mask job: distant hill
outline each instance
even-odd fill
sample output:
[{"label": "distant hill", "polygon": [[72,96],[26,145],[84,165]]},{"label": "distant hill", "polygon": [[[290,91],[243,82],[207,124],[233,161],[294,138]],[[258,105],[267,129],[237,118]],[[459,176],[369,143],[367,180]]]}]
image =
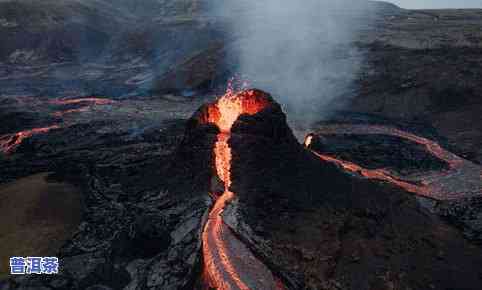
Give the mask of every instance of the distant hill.
[{"label": "distant hill", "polygon": [[9,0],[0,2],[0,34],[3,42],[0,48],[0,62],[9,62],[17,63],[37,61],[59,61],[76,59],[80,57],[87,58],[98,56],[108,45],[111,40],[121,33],[147,23],[151,23],[160,19],[190,13],[192,6],[189,1],[175,1],[149,0],[145,1],[131,0],[110,1],[106,0],[68,0],[64,1],[46,0],[41,1],[33,0]]}]

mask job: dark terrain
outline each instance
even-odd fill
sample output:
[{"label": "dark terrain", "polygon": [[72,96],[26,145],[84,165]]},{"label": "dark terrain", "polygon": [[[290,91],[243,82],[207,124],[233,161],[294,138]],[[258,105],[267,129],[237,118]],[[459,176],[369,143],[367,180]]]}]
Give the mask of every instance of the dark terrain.
[{"label": "dark terrain", "polygon": [[[480,289],[482,284],[482,150],[482,85],[482,10],[404,10],[390,4],[374,2],[371,23],[359,28],[354,44],[366,57],[355,83],[355,89],[343,104],[333,104],[333,114],[323,116],[308,128],[296,123],[297,118],[276,110],[266,110],[253,116],[241,116],[233,127],[233,186],[240,196],[226,208],[224,219],[237,236],[280,278],[287,289]],[[203,265],[201,233],[213,200],[208,193],[215,180],[212,170],[216,127],[198,126],[193,115],[203,105],[224,92],[227,80],[235,71],[227,52],[242,36],[225,34],[223,20],[208,14],[203,1],[118,1],[43,1],[0,1],[0,149],[20,141],[8,151],[0,152],[0,192],[22,178],[50,171],[49,180],[80,190],[82,202],[62,204],[76,215],[81,210],[81,221],[66,219],[58,228],[69,229],[61,244],[55,244],[47,252],[56,252],[61,261],[61,275],[9,277],[0,281],[0,289],[187,289],[200,288]],[[417,142],[387,134],[326,132],[327,126],[340,124],[390,127],[432,140],[454,156],[455,166]],[[352,163],[369,170],[385,170],[390,177],[422,187],[440,189],[441,195],[422,196],[382,179],[364,177],[360,170],[350,171],[339,164],[320,159],[311,151]],[[295,137],[313,132],[316,141],[305,148]],[[112,100],[101,104],[94,101],[63,103],[58,101],[90,97]],[[15,133],[48,127],[52,129],[20,139]],[[10,240],[23,240],[20,232]],[[1,252],[1,258],[15,255]]]}]

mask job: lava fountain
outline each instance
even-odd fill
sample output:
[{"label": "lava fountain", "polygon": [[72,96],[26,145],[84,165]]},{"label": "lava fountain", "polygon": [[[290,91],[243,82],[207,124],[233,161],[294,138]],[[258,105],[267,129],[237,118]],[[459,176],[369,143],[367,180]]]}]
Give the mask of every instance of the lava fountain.
[{"label": "lava fountain", "polygon": [[228,92],[214,103],[209,105],[203,117],[202,122],[215,124],[220,129],[214,146],[215,170],[218,176],[224,183],[224,192],[219,196],[210,212],[202,235],[204,264],[204,280],[209,286],[219,290],[230,289],[239,289],[243,290],[256,289],[281,289],[280,285],[264,264],[255,257],[247,247],[234,235],[229,227],[223,221],[222,216],[225,206],[234,199],[235,194],[230,188],[232,183],[231,176],[231,164],[232,154],[229,142],[231,134],[231,128],[240,115],[245,114],[253,115],[268,107],[270,101],[266,94],[256,90],[247,90],[239,93]]}]

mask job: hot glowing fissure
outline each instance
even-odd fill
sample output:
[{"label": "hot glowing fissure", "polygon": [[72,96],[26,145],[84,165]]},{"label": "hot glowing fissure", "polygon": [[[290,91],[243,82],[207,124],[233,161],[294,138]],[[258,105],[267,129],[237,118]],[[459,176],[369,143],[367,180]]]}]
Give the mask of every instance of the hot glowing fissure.
[{"label": "hot glowing fissure", "polygon": [[[202,235],[203,243],[204,271],[205,280],[210,286],[220,290],[229,289],[236,289],[247,290],[251,289],[241,276],[232,259],[233,254],[228,245],[228,237],[232,237],[229,227],[223,222],[222,217],[223,212],[226,205],[233,200],[235,194],[230,188],[232,184],[231,175],[231,168],[232,152],[229,143],[231,135],[231,127],[241,114],[255,114],[265,108],[267,102],[265,98],[256,98],[256,92],[252,91],[246,91],[236,94],[230,91],[214,104],[210,105],[208,109],[206,122],[216,124],[220,131],[213,149],[215,160],[215,171],[224,184],[224,191],[221,196],[217,199],[211,210]],[[253,268],[256,268],[256,263],[253,263]]]}]

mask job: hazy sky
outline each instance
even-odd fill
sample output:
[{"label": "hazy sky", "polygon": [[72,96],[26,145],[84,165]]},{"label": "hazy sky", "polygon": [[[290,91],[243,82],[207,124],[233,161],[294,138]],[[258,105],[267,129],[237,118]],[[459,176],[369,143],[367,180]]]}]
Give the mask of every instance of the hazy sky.
[{"label": "hazy sky", "polygon": [[389,0],[389,1],[398,5],[403,8],[419,9],[430,8],[482,8],[482,0],[462,0],[458,1],[452,0]]}]

